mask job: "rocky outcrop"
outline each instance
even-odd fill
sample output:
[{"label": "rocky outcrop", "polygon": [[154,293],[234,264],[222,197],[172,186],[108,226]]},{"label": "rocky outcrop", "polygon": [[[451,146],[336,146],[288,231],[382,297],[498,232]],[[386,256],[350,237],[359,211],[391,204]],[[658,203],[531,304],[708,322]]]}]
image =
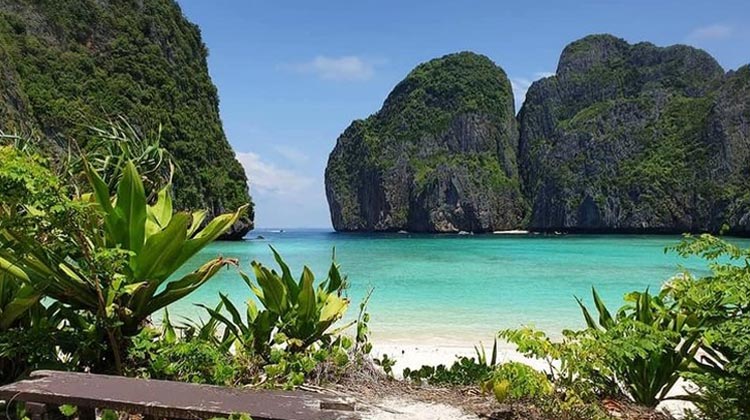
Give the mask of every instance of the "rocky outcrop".
[{"label": "rocky outcrop", "polygon": [[326,171],[326,186],[334,227],[338,230],[484,231],[522,226],[537,231],[617,232],[726,232],[750,236],[750,65],[728,73],[705,51],[682,45],[659,47],[649,43],[633,44],[609,35],[593,35],[571,43],[562,51],[556,74],[532,83],[518,117],[518,143],[512,118],[512,100],[506,76],[487,59],[468,53],[449,56],[418,66],[390,95],[380,111],[366,120],[354,122],[339,138]]},{"label": "rocky outcrop", "polygon": [[572,43],[562,53],[556,75],[536,82],[530,88],[520,114],[519,169],[532,210],[529,228],[538,230],[661,232],[718,231],[727,222],[734,231],[747,230],[747,193],[734,187],[748,181],[748,111],[747,68],[727,76],[711,55],[697,49],[680,45],[661,48],[648,43],[630,44],[612,36],[596,34]]},{"label": "rocky outcrop", "polygon": [[709,209],[714,219],[714,224],[725,223],[731,233],[746,235],[750,234],[750,164],[750,65],[746,65],[737,70],[728,73],[720,89],[715,93],[712,108],[707,119],[705,141],[713,147],[706,170],[708,175],[717,192],[713,207]]},{"label": "rocky outcrop", "polygon": [[519,227],[527,209],[521,194],[516,161],[518,134],[511,87],[506,74],[486,57],[470,53],[459,53],[436,59],[418,66],[391,92],[380,111],[366,119],[353,122],[339,138],[329,158],[325,176],[326,191],[334,227],[340,231],[390,231],[447,232],[468,231],[481,232]]},{"label": "rocky outcrop", "polygon": [[[177,165],[174,183],[176,205],[182,209],[206,209],[215,215],[251,203],[245,173],[226,139],[219,116],[217,91],[211,81],[206,64],[207,51],[201,40],[199,29],[185,19],[178,5],[172,0],[148,0],[124,2],[111,0],[63,0],[51,2],[0,0],[0,130],[7,132],[22,132],[49,139],[75,139],[84,149],[91,133],[87,127],[121,116],[146,133],[161,126],[162,145],[169,150]],[[227,237],[240,239],[253,225],[253,213],[251,209]]]}]

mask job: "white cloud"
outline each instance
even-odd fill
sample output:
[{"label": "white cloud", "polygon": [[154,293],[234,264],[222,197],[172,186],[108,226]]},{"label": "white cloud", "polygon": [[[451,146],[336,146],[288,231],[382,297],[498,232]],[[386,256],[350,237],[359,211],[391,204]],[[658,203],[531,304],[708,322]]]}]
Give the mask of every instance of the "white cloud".
[{"label": "white cloud", "polygon": [[248,177],[251,190],[254,194],[257,192],[283,196],[295,195],[304,192],[314,184],[314,180],[299,174],[291,170],[280,168],[272,163],[263,161],[258,154],[250,152],[245,152],[241,153],[237,153],[237,158],[243,166]]},{"label": "white cloud", "polygon": [[304,163],[310,160],[308,155],[297,149],[293,147],[284,145],[279,145],[274,147],[274,150],[286,159],[295,163]]},{"label": "white cloud", "polygon": [[533,78],[515,77],[511,77],[510,80],[514,96],[516,107],[516,111],[519,111],[525,99],[526,94],[529,88],[534,81],[543,78],[549,77],[554,75],[554,72],[534,72]]},{"label": "white cloud", "polygon": [[291,68],[296,71],[302,73],[313,74],[324,80],[349,81],[363,81],[371,79],[375,71],[375,62],[356,56],[327,57],[320,55],[308,62],[292,65]]},{"label": "white cloud", "polygon": [[517,104],[523,102],[525,98],[526,93],[531,85],[532,81],[526,78],[515,78],[510,78],[510,80],[515,100]]},{"label": "white cloud", "polygon": [[688,40],[695,41],[717,40],[729,38],[733,34],[734,30],[732,26],[724,24],[713,24],[707,26],[696,28],[687,36]]}]

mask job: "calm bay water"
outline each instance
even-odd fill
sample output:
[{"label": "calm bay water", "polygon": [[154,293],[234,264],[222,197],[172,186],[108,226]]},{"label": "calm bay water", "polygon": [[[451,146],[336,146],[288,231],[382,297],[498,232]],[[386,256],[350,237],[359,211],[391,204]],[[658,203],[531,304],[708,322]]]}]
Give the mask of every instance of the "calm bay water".
[{"label": "calm bay water", "polygon": [[[590,288],[594,285],[611,308],[620,306],[624,293],[649,287],[654,290],[683,267],[700,272],[706,265],[698,259],[685,260],[673,253],[664,254],[664,248],[680,241],[678,236],[569,235],[559,236],[534,235],[512,236],[488,235],[465,236],[449,235],[345,234],[319,230],[294,230],[283,232],[256,230],[250,236],[261,235],[265,238],[231,243],[214,243],[190,261],[186,269],[193,269],[209,258],[219,255],[240,259],[243,270],[249,271],[249,261],[256,260],[275,267],[269,245],[277,248],[297,276],[305,264],[323,281],[335,246],[337,260],[350,282],[349,294],[353,302],[348,318],[356,316],[358,303],[370,288],[374,289],[370,304],[371,328],[377,341],[411,343],[422,342],[461,345],[490,340],[496,330],[531,324],[554,335],[562,329],[582,327],[582,319],[574,295],[590,302]],[[219,291],[243,307],[251,292],[234,270],[221,272],[200,289],[169,309],[173,318],[207,316],[193,303],[217,304]],[[737,244],[750,247],[750,240],[734,239]]]}]

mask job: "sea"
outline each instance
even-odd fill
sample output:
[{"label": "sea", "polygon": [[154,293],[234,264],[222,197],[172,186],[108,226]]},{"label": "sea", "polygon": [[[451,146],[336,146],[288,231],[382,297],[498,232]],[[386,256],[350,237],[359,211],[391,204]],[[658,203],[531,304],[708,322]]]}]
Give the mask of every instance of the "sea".
[{"label": "sea", "polygon": [[[347,277],[350,306],[342,325],[358,316],[360,302],[369,294],[370,328],[373,340],[381,344],[404,344],[419,343],[443,346],[463,346],[491,342],[499,330],[531,325],[558,339],[562,330],[583,327],[583,319],[576,297],[591,305],[591,289],[595,288],[612,312],[621,306],[626,292],[649,290],[655,293],[672,277],[687,270],[697,275],[708,274],[707,262],[697,258],[684,259],[667,248],[680,242],[680,236],[648,235],[548,235],[541,234],[503,235],[492,234],[476,235],[385,233],[339,233],[324,229],[259,229],[250,233],[245,241],[213,243],[191,259],[179,274],[183,274],[218,256],[239,259],[239,269],[252,276],[251,260],[276,268],[270,247],[277,249],[297,278],[307,265],[320,281],[324,280],[333,258]],[[254,296],[234,267],[222,271],[191,295],[169,307],[170,317],[176,323],[208,318],[208,313],[195,304],[214,306],[219,302],[219,293],[226,294],[244,314],[245,302]],[[750,247],[750,239],[729,239],[740,246]]]}]

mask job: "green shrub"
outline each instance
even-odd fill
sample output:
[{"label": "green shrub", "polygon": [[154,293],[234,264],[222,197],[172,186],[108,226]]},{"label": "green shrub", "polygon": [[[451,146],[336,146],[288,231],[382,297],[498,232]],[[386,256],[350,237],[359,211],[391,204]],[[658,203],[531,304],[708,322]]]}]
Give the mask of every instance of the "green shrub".
[{"label": "green shrub", "polygon": [[129,374],[141,377],[156,379],[172,380],[195,383],[221,385],[227,386],[236,384],[242,369],[231,354],[224,352],[212,343],[198,339],[185,341],[166,338],[164,334],[157,330],[151,329],[145,329],[137,336],[133,338],[132,343],[128,348],[127,362]]},{"label": "green shrub", "polygon": [[424,382],[435,385],[478,385],[488,379],[492,372],[492,366],[478,362],[477,359],[468,357],[459,357],[449,368],[442,364],[434,366],[423,365],[420,369],[414,370],[407,368],[403,370],[403,378],[419,383]]},{"label": "green shrub", "polygon": [[[232,351],[244,371],[243,375],[246,381],[268,387],[294,388],[308,381],[319,383],[339,380],[353,367],[360,366],[372,347],[369,338],[367,306],[371,291],[359,306],[360,312],[355,321],[337,328],[333,327],[344,315],[349,306],[349,300],[344,295],[347,285],[346,278],[342,276],[336,263],[332,262],[325,280],[316,285],[313,273],[305,266],[298,281],[292,278],[291,271],[277,251],[271,248],[281,274],[257,262],[252,263],[255,280],[240,272],[252,295],[246,301],[247,307],[243,315],[226,295],[220,295],[220,302],[214,309],[200,304],[210,315],[208,322],[192,323],[184,328],[184,337],[209,341],[224,352]],[[344,330],[356,323],[356,334],[353,338],[345,335]]]},{"label": "green shrub", "polygon": [[122,165],[115,195],[111,197],[108,185],[91,166],[86,166],[89,193],[77,189],[69,191],[62,189],[60,180],[34,158],[22,156],[12,148],[2,147],[0,153],[14,156],[8,165],[4,159],[0,171],[0,182],[10,186],[3,189],[3,204],[0,210],[0,276],[12,278],[21,285],[56,300],[86,319],[76,320],[100,335],[93,340],[108,342],[107,354],[94,356],[86,361],[95,371],[112,370],[122,373],[122,355],[130,337],[137,335],[150,315],[185,296],[207,281],[222,267],[233,264],[233,260],[214,258],[195,271],[180,278],[171,277],[191,257],[230,228],[238,219],[244,209],[218,217],[204,225],[205,212],[187,213],[173,213],[169,185],[159,192],[157,198],[149,203],[140,174],[132,161],[127,161]]},{"label": "green shrub", "polygon": [[750,400],[747,396],[747,391],[750,387],[750,249],[742,249],[722,239],[710,235],[692,236],[687,234],[683,241],[673,249],[684,257],[698,256],[709,262],[710,274],[698,279],[687,273],[677,277],[667,284],[666,289],[671,296],[680,303],[685,312],[698,314],[705,321],[701,326],[703,349],[709,357],[702,357],[697,360],[694,368],[683,375],[699,387],[699,392],[688,397],[698,406],[702,418],[710,420],[750,420]]},{"label": "green shrub", "polygon": [[349,300],[342,296],[347,285],[335,261],[331,264],[327,279],[316,287],[314,274],[305,266],[298,282],[293,279],[289,268],[275,249],[270,248],[281,270],[281,275],[255,261],[251,263],[255,276],[255,282],[243,273],[240,273],[252,293],[261,305],[260,310],[252,298],[247,300],[247,307],[244,319],[234,304],[224,295],[220,295],[224,310],[216,310],[200,304],[216,321],[224,326],[228,333],[224,339],[237,345],[238,350],[260,357],[270,362],[273,345],[284,345],[286,351],[293,353],[302,353],[314,344],[330,345],[340,337],[329,329],[343,317],[349,305]]},{"label": "green shrub", "polygon": [[599,317],[597,322],[580,300],[578,300],[589,328],[580,335],[590,335],[595,338],[602,350],[601,356],[602,362],[627,394],[637,403],[652,407],[664,400],[682,373],[688,369],[700,347],[700,327],[704,321],[694,314],[684,310],[677,301],[672,300],[667,290],[653,297],[649,292],[632,292],[625,297],[626,303],[613,318],[595,290],[592,291]]},{"label": "green shrub", "polygon": [[525,364],[517,362],[508,362],[496,366],[492,372],[490,379],[485,382],[482,387],[485,391],[492,392],[498,402],[503,403],[516,400],[538,400],[543,398],[552,396],[554,389],[552,384],[544,374]]}]

